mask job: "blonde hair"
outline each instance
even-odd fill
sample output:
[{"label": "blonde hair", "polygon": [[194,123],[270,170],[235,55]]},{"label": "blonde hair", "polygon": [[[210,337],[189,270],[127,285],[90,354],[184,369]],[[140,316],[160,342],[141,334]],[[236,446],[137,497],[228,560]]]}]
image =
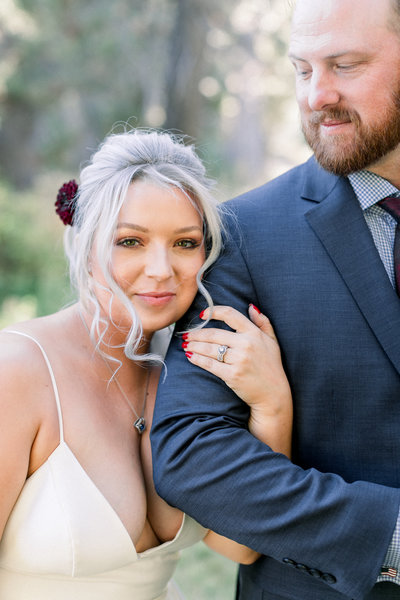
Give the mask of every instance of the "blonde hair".
[{"label": "blonde hair", "polygon": [[73,225],[67,228],[65,236],[65,250],[69,260],[71,283],[76,289],[83,307],[92,315],[91,337],[99,345],[111,321],[102,316],[95,289],[100,284],[93,279],[90,268],[90,258],[96,238],[96,259],[101,267],[110,293],[110,315],[113,298],[117,297],[131,316],[132,325],[125,344],[125,355],[134,360],[159,359],[154,354],[139,355],[138,350],[142,335],[142,327],[133,305],[113,278],[110,266],[113,242],[118,216],[131,182],[143,178],[159,186],[174,187],[182,191],[202,216],[206,254],[206,260],[197,274],[197,285],[210,307],[213,300],[201,281],[204,273],[219,255],[221,248],[221,222],[216,200],[211,192],[213,182],[206,177],[205,167],[197,155],[192,145],[185,145],[183,137],[166,132],[133,129],[119,134],[111,134],[106,138],[81,172]]}]

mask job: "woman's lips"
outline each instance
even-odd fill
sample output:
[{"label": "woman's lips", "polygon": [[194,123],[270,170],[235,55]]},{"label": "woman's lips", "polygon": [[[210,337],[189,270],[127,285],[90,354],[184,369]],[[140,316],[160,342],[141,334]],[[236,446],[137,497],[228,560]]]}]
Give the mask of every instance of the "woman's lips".
[{"label": "woman's lips", "polygon": [[175,294],[171,292],[155,293],[157,292],[145,292],[141,293],[137,293],[135,294],[140,300],[149,305],[157,307],[158,306],[163,306],[169,303],[175,296]]}]

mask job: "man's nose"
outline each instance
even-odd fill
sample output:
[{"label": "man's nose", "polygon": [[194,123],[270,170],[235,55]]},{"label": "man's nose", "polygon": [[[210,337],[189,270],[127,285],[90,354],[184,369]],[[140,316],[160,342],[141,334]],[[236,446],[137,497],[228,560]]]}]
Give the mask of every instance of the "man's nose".
[{"label": "man's nose", "polygon": [[308,102],[309,106],[312,111],[321,111],[337,104],[340,100],[340,95],[336,87],[333,74],[324,72],[314,71],[310,80],[310,86],[308,92]]}]

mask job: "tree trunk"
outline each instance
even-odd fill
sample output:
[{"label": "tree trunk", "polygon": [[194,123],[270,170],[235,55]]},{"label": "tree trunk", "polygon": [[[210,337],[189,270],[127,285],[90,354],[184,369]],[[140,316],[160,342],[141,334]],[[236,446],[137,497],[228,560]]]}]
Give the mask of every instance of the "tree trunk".
[{"label": "tree trunk", "polygon": [[34,137],[34,129],[36,121],[36,110],[30,103],[21,98],[14,98],[8,97],[3,105],[2,113],[2,126],[0,130],[0,154],[1,158],[0,169],[1,175],[18,189],[28,188],[34,180],[36,171],[38,166],[38,158],[35,153],[33,141]]},{"label": "tree trunk", "polygon": [[207,18],[208,6],[204,0],[177,0],[175,26],[171,34],[169,57],[169,65],[166,71],[166,116],[165,127],[178,130],[193,137],[197,138],[200,125],[199,118],[202,102],[198,86],[199,81],[204,73],[204,51],[206,43],[206,37],[209,27]]}]

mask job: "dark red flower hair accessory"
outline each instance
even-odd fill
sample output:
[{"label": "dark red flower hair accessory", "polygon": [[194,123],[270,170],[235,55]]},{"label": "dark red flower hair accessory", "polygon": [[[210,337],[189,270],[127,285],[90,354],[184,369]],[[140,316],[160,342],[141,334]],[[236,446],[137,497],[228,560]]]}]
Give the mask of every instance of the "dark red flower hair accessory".
[{"label": "dark red flower hair accessory", "polygon": [[72,225],[75,208],[75,204],[76,196],[78,189],[78,185],[75,180],[71,180],[68,182],[63,184],[59,190],[57,195],[57,199],[55,203],[56,208],[56,212],[65,225]]}]

